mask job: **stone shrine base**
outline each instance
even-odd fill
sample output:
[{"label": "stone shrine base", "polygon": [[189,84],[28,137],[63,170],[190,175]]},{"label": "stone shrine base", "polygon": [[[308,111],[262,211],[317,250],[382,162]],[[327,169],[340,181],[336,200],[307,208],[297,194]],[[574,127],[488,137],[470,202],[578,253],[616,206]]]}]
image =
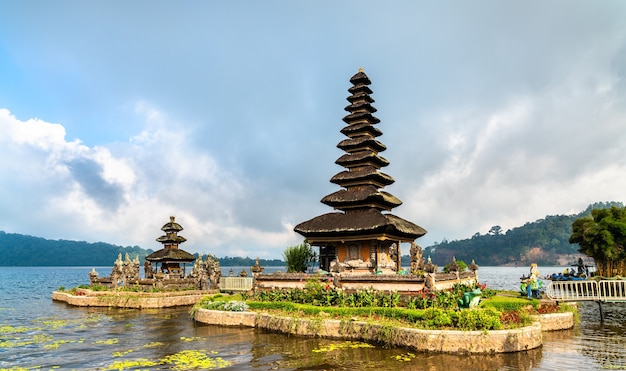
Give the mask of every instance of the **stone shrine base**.
[{"label": "stone shrine base", "polygon": [[412,328],[392,327],[360,321],[347,321],[327,319],[310,319],[287,317],[263,313],[247,312],[234,312],[200,309],[193,315],[196,322],[212,325],[256,327],[267,330],[302,336],[306,336],[379,342],[384,342],[390,345],[405,347],[422,352],[477,354],[485,354],[517,352],[537,348],[542,345],[542,331],[551,331],[572,328],[574,324],[574,315],[570,312],[540,315],[536,316],[536,321],[533,325],[517,329],[480,331],[436,330],[425,330]]},{"label": "stone shrine base", "polygon": [[82,307],[106,307],[129,308],[141,309],[146,308],[163,308],[194,305],[207,295],[219,293],[219,290],[194,290],[167,292],[157,292],[153,293],[139,292],[113,291],[96,291],[78,288],[74,294],[63,291],[54,291],[51,298],[56,301],[66,302],[67,304]]}]

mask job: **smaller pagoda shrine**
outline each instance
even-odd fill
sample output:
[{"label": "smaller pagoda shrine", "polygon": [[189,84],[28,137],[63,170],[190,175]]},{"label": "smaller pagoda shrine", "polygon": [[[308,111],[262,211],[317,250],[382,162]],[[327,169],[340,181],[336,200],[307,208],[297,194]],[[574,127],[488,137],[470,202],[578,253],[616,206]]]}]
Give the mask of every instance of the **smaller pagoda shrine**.
[{"label": "smaller pagoda shrine", "polygon": [[[145,290],[161,289],[174,290],[218,290],[221,274],[221,270],[218,258],[212,255],[207,255],[205,261],[201,256],[197,258],[193,255],[179,248],[180,244],[187,240],[178,234],[184,228],[175,221],[175,217],[171,216],[169,221],[160,229],[166,233],[155,240],[163,244],[163,248],[147,256],[144,263],[144,277],[140,278],[140,263],[138,255],[133,261],[126,253],[126,259],[122,260],[121,253],[115,262],[110,276],[100,277],[94,268],[89,274],[91,286],[106,286],[112,290],[122,286],[131,286]],[[188,275],[185,271],[186,264],[194,262]]]},{"label": "smaller pagoda shrine", "polygon": [[160,229],[166,233],[155,240],[163,244],[163,248],[147,256],[145,260],[156,267],[152,269],[146,269],[147,277],[149,271],[153,271],[168,275],[171,278],[178,278],[185,277],[185,263],[190,263],[196,260],[195,256],[179,248],[179,245],[186,241],[186,238],[177,234],[184,229],[179,223],[175,222],[175,217],[170,215],[170,221]]}]

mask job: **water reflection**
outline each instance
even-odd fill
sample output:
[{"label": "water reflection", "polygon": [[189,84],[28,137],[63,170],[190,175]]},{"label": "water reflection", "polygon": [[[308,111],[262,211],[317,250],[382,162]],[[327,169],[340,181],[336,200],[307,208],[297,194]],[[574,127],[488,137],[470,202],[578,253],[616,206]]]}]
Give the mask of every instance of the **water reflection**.
[{"label": "water reflection", "polygon": [[[580,304],[581,323],[573,330],[544,333],[544,346],[538,349],[511,354],[471,355],[413,353],[408,349],[376,347],[372,348],[349,348],[333,351],[315,351],[345,342],[313,338],[302,338],[247,328],[210,326],[195,324],[189,317],[188,308],[136,310],[101,308],[78,308],[50,301],[50,293],[60,286],[72,287],[85,282],[90,268],[60,268],[0,268],[0,293],[4,298],[0,308],[0,326],[23,326],[29,329],[22,333],[0,333],[0,344],[10,345],[0,348],[0,368],[22,367],[32,369],[45,369],[104,370],[117,360],[134,360],[143,358],[156,361],[183,350],[200,350],[233,363],[227,370],[437,370],[575,370],[626,369],[626,325],[623,320],[626,310],[625,304],[603,304],[604,321],[600,321],[598,305],[594,303]],[[519,283],[519,276],[527,273],[528,268],[483,267],[479,272],[482,281],[494,288],[516,290]],[[18,337],[21,341],[40,340],[26,346],[10,346]],[[32,273],[37,277],[36,281],[26,282],[22,279]],[[541,273],[549,273],[552,269],[539,267]],[[172,369],[163,364],[160,369]]]},{"label": "water reflection", "polygon": [[328,349],[333,344],[339,346],[346,341],[312,338],[299,338],[287,335],[271,333],[258,329],[253,338],[251,353],[252,357],[248,366],[239,369],[270,370],[426,370],[439,370],[443,369],[456,371],[479,370],[530,370],[541,363],[542,355],[542,348],[518,353],[483,355],[437,354],[417,353],[407,349],[376,346],[372,348],[358,348],[344,347],[340,349],[327,351],[318,351],[322,349]]}]

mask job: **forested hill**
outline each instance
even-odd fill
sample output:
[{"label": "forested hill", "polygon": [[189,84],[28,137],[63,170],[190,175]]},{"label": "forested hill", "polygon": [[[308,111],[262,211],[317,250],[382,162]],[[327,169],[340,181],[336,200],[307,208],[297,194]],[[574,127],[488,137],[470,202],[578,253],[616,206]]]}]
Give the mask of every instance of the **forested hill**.
[{"label": "forested hill", "polygon": [[137,255],[141,259],[153,252],[153,250],[146,250],[137,246],[131,247],[123,247],[102,242],[90,243],[82,241],[58,240],[52,240],[26,235],[0,232],[0,266],[112,266],[120,252],[124,258],[127,252],[133,260]]},{"label": "forested hill", "polygon": [[[57,240],[52,240],[26,235],[0,232],[0,266],[88,266],[92,267],[101,266],[112,266],[120,253],[124,259],[127,252],[132,260],[138,255],[142,263],[145,257],[154,251],[150,249],[143,249],[139,246],[129,247],[124,247],[102,242],[91,243],[83,241]],[[245,257],[227,257],[218,258],[222,266],[251,266],[255,264],[256,259]],[[277,259],[267,260],[261,258],[260,263],[264,266],[285,266],[284,261]]]},{"label": "forested hill", "polygon": [[572,232],[572,224],[574,220],[591,214],[591,209],[602,208],[608,208],[612,206],[625,207],[619,202],[599,202],[589,206],[586,210],[574,215],[561,215],[549,216],[534,222],[529,222],[522,226],[511,229],[505,232],[498,226],[493,226],[487,234],[483,235],[477,233],[469,239],[454,241],[444,241],[424,249],[424,257],[430,256],[435,264],[443,266],[450,262],[454,256],[457,260],[462,260],[469,264],[474,259],[477,264],[487,266],[510,265],[527,265],[534,263],[541,265],[561,265],[570,261],[575,261],[580,254],[578,250],[578,245],[568,243]]}]

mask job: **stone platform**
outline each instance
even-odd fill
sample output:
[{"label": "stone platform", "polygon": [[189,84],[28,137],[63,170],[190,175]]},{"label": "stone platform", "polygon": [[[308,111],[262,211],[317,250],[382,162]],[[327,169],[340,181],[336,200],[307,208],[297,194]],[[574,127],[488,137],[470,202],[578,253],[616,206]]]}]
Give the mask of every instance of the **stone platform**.
[{"label": "stone platform", "polygon": [[200,309],[194,314],[194,320],[200,323],[212,325],[256,327],[267,330],[302,336],[312,336],[341,339],[369,341],[387,341],[390,345],[405,347],[422,352],[481,354],[518,352],[536,348],[542,346],[542,331],[551,331],[572,328],[574,324],[574,318],[571,312],[540,315],[535,316],[536,321],[533,325],[517,329],[505,330],[476,331],[440,330],[425,330],[412,328],[392,327],[360,321],[348,321],[325,319],[309,319],[280,316],[265,313],[245,312],[234,312]]},{"label": "stone platform", "polygon": [[163,308],[194,305],[207,295],[218,293],[220,290],[194,290],[170,292],[157,292],[153,293],[139,292],[113,291],[96,291],[78,288],[74,294],[64,291],[54,291],[52,294],[52,300],[64,302],[70,305],[82,307],[108,307],[141,309],[146,308]]}]

